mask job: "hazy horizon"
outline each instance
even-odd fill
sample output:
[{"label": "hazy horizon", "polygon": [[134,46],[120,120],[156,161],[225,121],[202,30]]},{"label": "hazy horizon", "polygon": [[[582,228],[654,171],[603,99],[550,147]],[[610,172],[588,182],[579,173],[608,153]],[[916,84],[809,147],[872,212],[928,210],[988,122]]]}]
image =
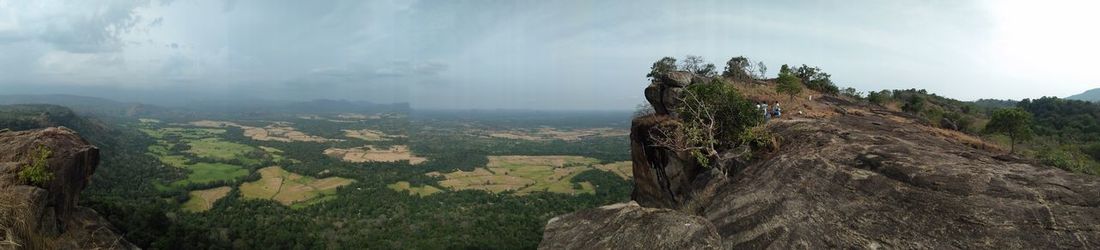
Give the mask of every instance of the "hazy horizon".
[{"label": "hazy horizon", "polygon": [[762,3],[739,1],[650,2],[526,1],[504,2],[472,1],[327,1],[323,2],[263,1],[112,1],[108,2],[16,1],[0,0],[0,81],[0,94],[70,94],[163,105],[220,100],[287,100],[339,99],[380,103],[408,102],[414,109],[493,110],[629,110],[641,102],[649,64],[663,56],[699,55],[722,68],[728,58],[743,55],[766,63],[772,76],[782,64],[819,66],[832,75],[838,86],[869,90],[922,88],[941,95],[964,100],[984,98],[1015,99],[1074,95],[1100,85],[1090,72],[1093,58],[1100,57],[1100,35],[1084,32],[1100,19],[1091,13],[1100,3],[1072,1],[1035,3],[1022,1],[845,2],[842,6],[821,2],[786,1]]}]

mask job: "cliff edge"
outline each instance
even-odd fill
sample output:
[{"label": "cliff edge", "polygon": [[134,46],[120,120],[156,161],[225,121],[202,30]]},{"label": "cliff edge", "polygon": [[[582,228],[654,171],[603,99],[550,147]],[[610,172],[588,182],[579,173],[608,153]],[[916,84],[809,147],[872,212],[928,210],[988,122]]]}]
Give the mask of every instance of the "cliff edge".
[{"label": "cliff edge", "polygon": [[[92,209],[77,206],[80,192],[86,187],[99,162],[99,150],[87,142],[73,131],[63,127],[51,127],[43,129],[19,131],[0,130],[0,249],[132,249],[136,248],[113,231],[110,225]],[[51,178],[37,183],[28,180],[20,173],[33,166],[35,156],[44,148],[50,152],[44,162],[45,170]]]},{"label": "cliff edge", "polygon": [[[717,174],[687,160],[648,146],[646,128],[669,118],[659,114],[635,118],[632,137],[635,191],[632,198],[645,209],[622,204],[556,217],[548,222],[540,248],[638,249],[643,248],[712,249],[743,249],[900,248],[935,249],[954,248],[1067,249],[1100,248],[1100,177],[1072,173],[1006,155],[987,144],[963,134],[922,125],[922,121],[902,113],[886,111],[827,96],[795,106],[815,115],[791,115],[770,121],[764,128],[777,136],[780,146],[778,150],[755,158],[731,157],[721,164],[736,166],[727,174]],[[561,242],[586,242],[582,245],[565,245]]]}]

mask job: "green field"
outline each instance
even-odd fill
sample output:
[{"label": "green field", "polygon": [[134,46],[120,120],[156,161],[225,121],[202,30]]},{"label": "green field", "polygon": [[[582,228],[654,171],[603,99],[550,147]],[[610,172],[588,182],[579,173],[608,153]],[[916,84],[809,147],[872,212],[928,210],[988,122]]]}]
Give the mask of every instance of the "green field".
[{"label": "green field", "polygon": [[178,181],[172,183],[172,186],[184,186],[193,183],[199,184],[222,180],[223,181],[229,181],[239,177],[247,176],[249,171],[239,166],[221,163],[208,163],[202,162],[191,165],[185,165],[184,167],[191,171],[188,175],[187,179]]},{"label": "green field", "polygon": [[259,159],[249,157],[249,154],[258,150],[256,148],[246,145],[225,141],[218,138],[204,138],[195,140],[188,140],[188,144],[190,148],[187,152],[201,158],[209,158],[219,160],[230,160],[235,159],[239,160],[244,164],[249,165],[261,163]]}]

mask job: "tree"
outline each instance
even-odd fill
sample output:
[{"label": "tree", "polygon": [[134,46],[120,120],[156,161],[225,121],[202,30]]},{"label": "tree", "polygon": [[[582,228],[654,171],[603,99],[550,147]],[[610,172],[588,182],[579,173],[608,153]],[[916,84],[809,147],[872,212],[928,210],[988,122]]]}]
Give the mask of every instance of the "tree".
[{"label": "tree", "polygon": [[783,64],[780,69],[778,77],[779,76],[789,75],[793,74],[792,70],[790,68],[787,64]]},{"label": "tree", "polygon": [[883,90],[878,92],[874,91],[869,91],[867,95],[867,99],[870,103],[881,106],[887,102],[891,95],[891,92],[887,90]]},{"label": "tree", "polygon": [[802,90],[802,85],[799,79],[793,75],[789,74],[782,74],[778,77],[776,88],[776,92],[786,94],[790,96],[791,100],[793,100],[795,95],[798,95]]},{"label": "tree", "polygon": [[925,98],[921,95],[915,94],[911,94],[901,108],[903,111],[915,114],[919,114],[920,112],[924,110],[925,102]]},{"label": "tree", "polygon": [[722,75],[736,80],[743,81],[750,80],[752,76],[752,72],[748,69],[751,64],[747,58],[742,56],[737,56],[739,57],[734,57],[727,61],[725,70]]},{"label": "tree", "polygon": [[828,94],[839,94],[839,89],[831,80],[831,75],[824,72],[818,67],[811,67],[804,64],[802,66],[794,70],[794,73],[808,88]]},{"label": "tree", "polygon": [[673,71],[677,69],[676,64],[676,59],[671,57],[663,57],[654,63],[651,67],[651,72],[646,75],[647,77],[654,78],[667,73]]},{"label": "tree", "polygon": [[709,77],[713,77],[717,75],[716,68],[715,64],[707,63],[702,68],[695,72],[692,73],[694,73],[701,76]]},{"label": "tree", "polygon": [[654,127],[655,132],[651,134],[656,145],[676,152],[691,154],[701,165],[707,165],[719,156],[719,152],[732,148],[737,145],[742,134],[746,130],[761,123],[763,119],[758,113],[753,104],[742,96],[731,85],[716,79],[712,82],[689,85],[682,94],[682,104],[676,107],[680,122]]},{"label": "tree", "polygon": [[680,68],[681,69],[689,72],[696,73],[701,72],[705,66],[704,67],[705,60],[700,56],[691,55],[687,55],[684,59]]},{"label": "tree", "polygon": [[757,68],[756,68],[759,72],[759,74],[757,78],[761,80],[766,79],[766,77],[767,67],[765,63],[761,62],[757,62]]},{"label": "tree", "polygon": [[1032,115],[1028,112],[1020,108],[1009,108],[1007,109],[1001,109],[994,112],[992,118],[986,126],[984,132],[992,134],[1004,134],[1010,137],[1011,148],[1010,153],[1014,153],[1016,143],[1032,139],[1033,133],[1031,128],[1032,122]]}]

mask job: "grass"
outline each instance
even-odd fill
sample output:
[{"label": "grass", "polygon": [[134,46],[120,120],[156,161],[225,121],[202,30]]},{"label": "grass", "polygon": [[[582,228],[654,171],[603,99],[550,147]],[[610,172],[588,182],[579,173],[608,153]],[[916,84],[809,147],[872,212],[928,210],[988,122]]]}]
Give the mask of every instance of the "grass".
[{"label": "grass", "polygon": [[196,140],[190,140],[187,144],[191,147],[187,152],[201,158],[209,158],[219,160],[229,160],[236,159],[247,165],[258,164],[260,160],[247,157],[248,153],[255,151],[257,149],[250,146],[226,141],[216,138],[205,138]]},{"label": "grass", "polygon": [[171,185],[176,187],[185,186],[192,183],[198,184],[219,181],[230,181],[238,177],[247,176],[249,171],[239,166],[221,163],[211,163],[201,162],[194,164],[184,166],[192,172],[188,174],[187,179],[174,182]]},{"label": "grass", "polygon": [[262,199],[273,200],[293,208],[299,208],[319,203],[318,199],[325,200],[336,194],[336,188],[351,184],[354,180],[337,177],[318,179],[289,172],[278,166],[260,169],[261,180],[241,184],[240,189],[242,196],[249,199]]},{"label": "grass", "polygon": [[619,176],[628,181],[632,180],[633,168],[633,161],[621,161],[607,164],[595,165],[594,168],[601,170],[611,172]]},{"label": "grass", "polygon": [[582,182],[575,185],[570,181],[573,177],[586,170],[593,169],[593,165],[599,163],[597,159],[578,156],[489,156],[489,162],[485,168],[478,168],[470,172],[460,171],[444,174],[445,180],[440,182],[442,186],[457,190],[473,189],[497,193],[508,191],[514,191],[519,195],[523,195],[533,192],[550,192],[570,194],[595,193],[594,186],[587,182]]},{"label": "grass", "polygon": [[444,191],[436,187],[430,185],[426,185],[421,187],[412,187],[410,183],[406,181],[401,181],[386,186],[395,191],[401,192],[405,192],[417,195],[422,197],[430,195]]},{"label": "grass", "polygon": [[216,188],[203,190],[190,191],[190,199],[182,205],[182,210],[193,212],[202,212],[211,209],[216,201],[226,196],[232,190],[231,187],[225,186]]}]

